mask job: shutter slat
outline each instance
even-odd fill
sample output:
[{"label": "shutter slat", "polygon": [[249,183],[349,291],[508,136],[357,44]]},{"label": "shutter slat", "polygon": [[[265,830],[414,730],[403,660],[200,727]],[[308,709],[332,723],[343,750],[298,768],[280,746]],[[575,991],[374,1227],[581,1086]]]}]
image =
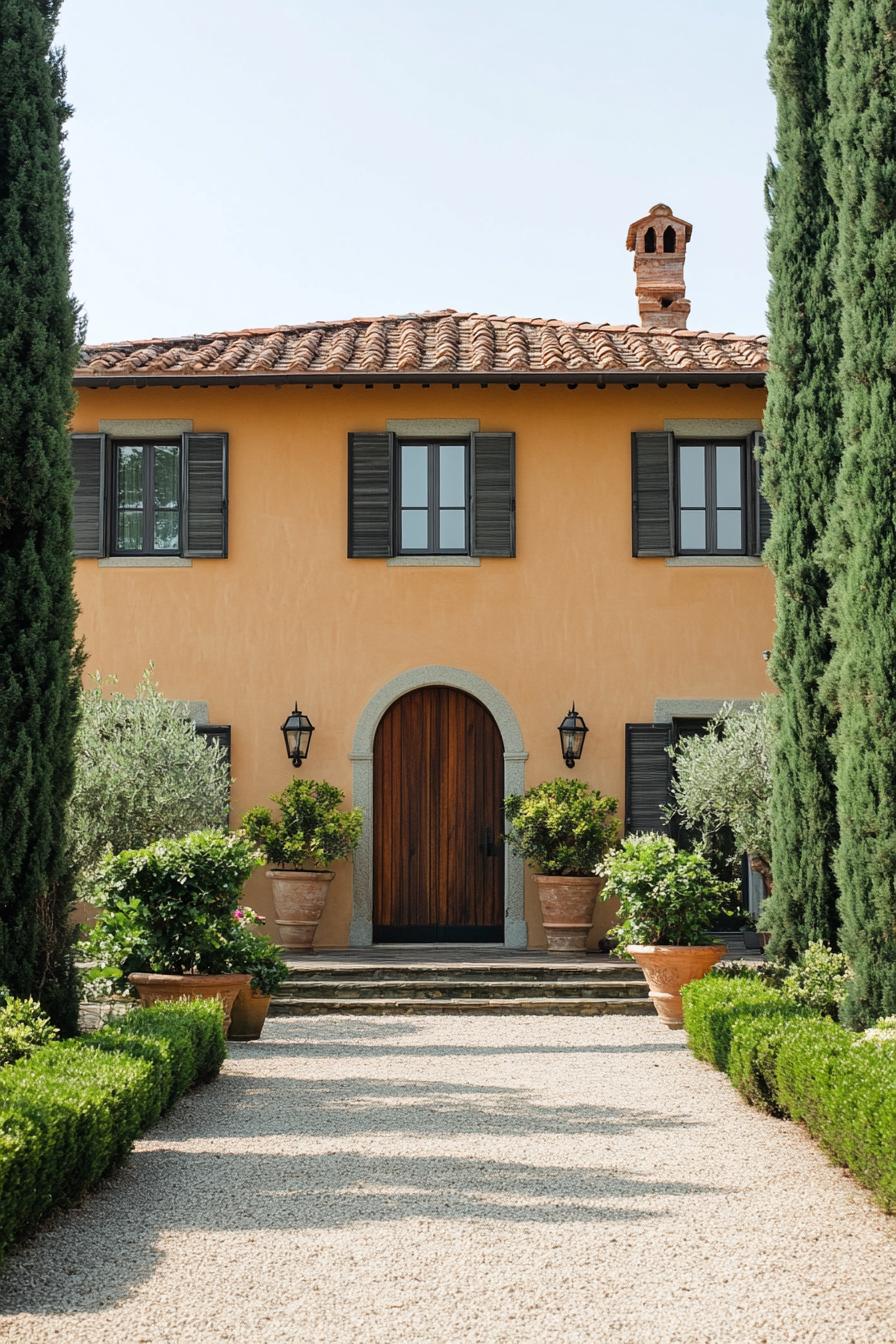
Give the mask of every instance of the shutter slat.
[{"label": "shutter slat", "polygon": [[349,434],[348,498],[348,556],[356,558],[371,558],[390,557],[393,552],[393,473],[394,435],[387,432],[354,432]]},{"label": "shutter slat", "polygon": [[223,433],[206,434],[186,433],[183,437],[184,451],[184,502],[183,506],[184,556],[222,558],[227,555],[227,476],[228,436]]},{"label": "shutter slat", "polygon": [[639,724],[631,723],[625,725],[626,834],[645,831],[669,833],[670,825],[664,810],[670,802],[670,786],[671,764],[667,749],[672,741],[672,724]]},{"label": "shutter slat", "polygon": [[73,506],[73,548],[75,556],[100,557],[105,554],[104,540],[106,436],[102,434],[72,434],[71,439],[71,458],[74,481]]},{"label": "shutter slat", "polygon": [[472,441],[472,487],[471,552],[474,556],[495,557],[513,557],[515,552],[515,436],[512,432],[474,433]]},{"label": "shutter slat", "polygon": [[763,549],[771,534],[771,507],[761,490],[762,470],[762,459],[766,445],[765,435],[757,430],[752,436],[752,453],[755,494],[754,512],[755,516],[755,533],[753,553],[758,556],[762,555]]},{"label": "shutter slat", "polygon": [[645,431],[632,434],[632,475],[633,555],[642,557],[651,556],[672,556],[674,552],[673,436],[669,432]]}]

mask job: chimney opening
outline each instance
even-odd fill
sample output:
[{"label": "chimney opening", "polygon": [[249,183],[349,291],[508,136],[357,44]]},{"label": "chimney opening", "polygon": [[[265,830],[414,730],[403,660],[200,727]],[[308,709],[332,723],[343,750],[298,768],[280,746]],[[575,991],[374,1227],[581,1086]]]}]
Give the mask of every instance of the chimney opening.
[{"label": "chimney opening", "polygon": [[651,226],[646,231],[644,237],[644,251],[647,253],[656,253],[656,230]]},{"label": "chimney opening", "polygon": [[674,253],[676,249],[676,235],[673,227],[669,224],[664,231],[663,236],[663,251],[666,253]]},{"label": "chimney opening", "polygon": [[663,297],[660,301],[662,309],[666,309],[671,306],[672,300],[670,297]]}]

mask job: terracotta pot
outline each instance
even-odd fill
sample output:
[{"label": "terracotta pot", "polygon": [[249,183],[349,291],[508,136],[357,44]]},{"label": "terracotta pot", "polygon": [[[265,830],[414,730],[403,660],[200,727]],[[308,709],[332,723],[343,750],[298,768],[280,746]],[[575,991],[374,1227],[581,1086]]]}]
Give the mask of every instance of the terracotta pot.
[{"label": "terracotta pot", "polygon": [[253,988],[250,983],[241,988],[233,1005],[230,1028],[228,1034],[229,1040],[244,1041],[256,1040],[260,1038],[271,1001],[271,995],[262,993]]},{"label": "terracotta pot", "polygon": [[249,985],[251,978],[250,974],[236,973],[220,975],[132,973],[127,977],[134,986],[143,1005],[148,1006],[158,1002],[173,1001],[185,998],[217,998],[221,1001],[224,1012],[224,1028],[226,1033],[230,1027],[232,1006],[242,987]]},{"label": "terracotta pot", "polygon": [[272,882],[275,913],[279,944],[282,948],[312,951],[314,936],[324,908],[329,885],[335,873],[326,871],[271,869],[266,872]]},{"label": "terracotta pot", "polygon": [[592,926],[595,904],[601,881],[597,876],[553,876],[537,874],[535,878],[539,896],[548,951],[574,954],[585,950],[587,938]]},{"label": "terracotta pot", "polygon": [[642,968],[649,987],[649,995],[662,1022],[671,1028],[683,1027],[681,992],[682,986],[705,975],[728,951],[723,944],[693,946],[629,945],[626,950]]}]

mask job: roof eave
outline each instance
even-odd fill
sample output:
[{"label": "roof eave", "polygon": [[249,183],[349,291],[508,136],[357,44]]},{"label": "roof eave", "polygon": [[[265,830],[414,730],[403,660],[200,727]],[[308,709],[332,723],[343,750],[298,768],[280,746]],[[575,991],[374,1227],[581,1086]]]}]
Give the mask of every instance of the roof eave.
[{"label": "roof eave", "polygon": [[345,385],[375,386],[390,385],[504,385],[514,388],[523,385],[593,385],[600,388],[612,385],[631,387],[642,385],[740,385],[759,388],[765,386],[765,370],[614,370],[512,371],[462,372],[441,370],[397,372],[310,372],[222,373],[104,374],[82,370],[74,372],[75,387],[88,388],[111,387],[251,386],[298,384],[307,386],[328,385],[339,387]]}]

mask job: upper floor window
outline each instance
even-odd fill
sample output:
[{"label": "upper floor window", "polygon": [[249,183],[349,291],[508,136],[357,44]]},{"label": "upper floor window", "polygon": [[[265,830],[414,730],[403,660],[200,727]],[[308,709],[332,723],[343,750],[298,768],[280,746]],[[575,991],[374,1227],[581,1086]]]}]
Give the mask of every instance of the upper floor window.
[{"label": "upper floor window", "polygon": [[180,547],[181,473],[181,446],[179,442],[130,442],[114,441],[112,457],[113,485],[112,552],[123,555],[177,555]]},{"label": "upper floor window", "polygon": [[745,503],[745,446],[743,442],[680,442],[677,446],[677,515],[678,551],[683,554],[742,554],[746,552]]},{"label": "upper floor window", "polygon": [[407,554],[466,554],[469,546],[468,507],[468,442],[403,442],[399,446],[398,492],[399,496],[399,552]]}]

